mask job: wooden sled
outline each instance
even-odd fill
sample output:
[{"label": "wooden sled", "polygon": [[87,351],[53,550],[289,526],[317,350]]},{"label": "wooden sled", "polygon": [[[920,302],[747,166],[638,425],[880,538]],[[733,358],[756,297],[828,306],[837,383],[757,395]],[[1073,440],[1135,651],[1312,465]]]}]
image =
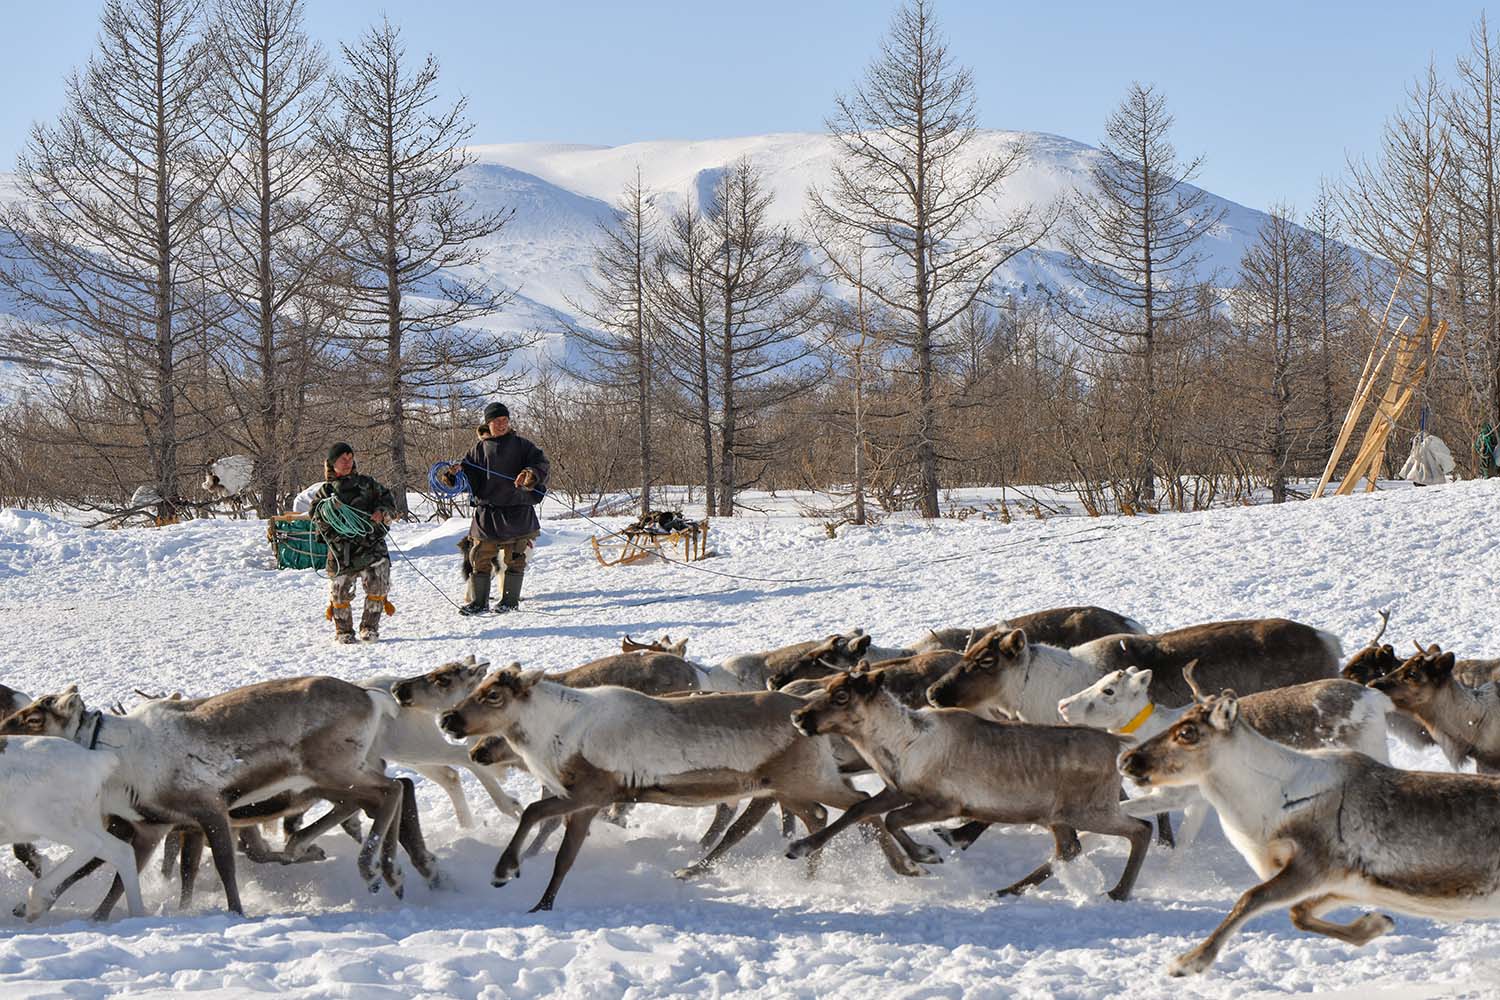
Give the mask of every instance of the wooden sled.
[{"label": "wooden sled", "polygon": [[628,528],[621,532],[605,536],[592,536],[591,541],[597,561],[604,566],[628,565],[649,560],[657,556],[688,562],[701,560],[707,557],[708,520],[704,519],[687,530],[667,532]]}]

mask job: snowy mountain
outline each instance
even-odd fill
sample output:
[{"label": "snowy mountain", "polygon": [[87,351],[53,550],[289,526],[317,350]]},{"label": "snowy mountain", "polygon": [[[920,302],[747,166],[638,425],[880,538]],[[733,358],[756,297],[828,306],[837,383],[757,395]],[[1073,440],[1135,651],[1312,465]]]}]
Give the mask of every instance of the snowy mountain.
[{"label": "snowy mountain", "polygon": [[[724,167],[745,156],[762,169],[774,197],[773,218],[780,223],[797,224],[803,216],[809,185],[827,182],[837,154],[833,141],[822,133],[779,133],[729,139],[648,141],[612,147],[553,143],[520,143],[472,146],[477,161],[465,177],[466,191],[481,210],[515,209],[513,220],[489,243],[485,277],[519,292],[508,311],[486,324],[498,330],[539,331],[554,339],[575,311],[570,301],[581,297],[589,270],[590,249],[599,227],[637,170],[654,206],[664,215],[690,198],[701,205]],[[989,130],[980,133],[970,149],[973,157],[1001,152],[1019,139],[1028,150],[1019,170],[1004,182],[991,210],[996,219],[1026,205],[1053,206],[1087,178],[1088,168],[1101,152],[1086,144],[1051,134]],[[1208,202],[1227,211],[1223,223],[1203,242],[1204,273],[1231,273],[1267,215],[1209,193]],[[1056,234],[1039,247],[1016,258],[1003,270],[1002,281],[1011,287],[1041,283],[1055,289],[1069,284]],[[0,201],[15,196],[14,177],[0,173]]]}]

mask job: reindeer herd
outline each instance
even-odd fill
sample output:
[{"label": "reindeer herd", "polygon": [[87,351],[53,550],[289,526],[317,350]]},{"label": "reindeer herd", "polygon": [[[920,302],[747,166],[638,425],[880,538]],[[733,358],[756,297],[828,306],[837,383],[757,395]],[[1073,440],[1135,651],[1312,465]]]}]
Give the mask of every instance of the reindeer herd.
[{"label": "reindeer herd", "polygon": [[[180,874],[180,905],[188,905],[206,844],[231,911],[242,914],[236,858],[281,865],[326,858],[316,840],[339,827],[358,840],[357,869],[369,891],[404,892],[398,849],[431,886],[442,881],[436,858],[425,844],[412,778],[391,775],[393,765],[435,782],[447,795],[461,827],[475,823],[459,774],[467,770],[516,827],[493,869],[493,885],[504,885],[563,828],[546,888],[534,909],[551,909],[597,815],[623,822],[634,803],[717,808],[699,861],[674,873],[685,880],[707,872],[779,806],[793,857],[815,874],[820,849],[850,826],[861,826],[895,872],[918,876],[943,855],[911,834],[927,823],[946,844],[964,850],[991,825],[1038,825],[1052,833],[1053,855],[996,894],[1022,893],[1080,852],[1080,832],[1122,838],[1129,852],[1110,898],[1128,899],[1153,837],[1174,844],[1170,812],[1185,811],[1179,847],[1190,845],[1209,808],[1259,878],[1207,940],[1168,966],[1177,975],[1204,971],[1241,923],[1267,908],[1288,907],[1294,926],[1360,945],[1393,927],[1390,917],[1368,911],[1346,925],[1323,919],[1340,906],[1375,906],[1442,919],[1500,916],[1500,853],[1475,851],[1500,824],[1500,661],[1462,661],[1432,645],[1403,660],[1377,637],[1344,664],[1337,637],[1284,618],[1215,622],[1151,635],[1135,620],[1101,608],[1071,606],[977,628],[937,628],[909,647],[879,648],[860,630],[703,666],[686,659],[685,643],[624,641],[622,652],[558,673],[489,666],[474,656],[410,678],[378,677],[359,685],[325,676],[274,680],[203,698],[148,698],[128,712],[88,707],[74,687],[33,699],[0,684],[0,837],[36,878],[14,915],[36,920],[75,882],[103,864],[116,876],[94,916],[107,919],[123,893],[131,916],[145,913],[138,873],[163,841],[163,874]],[[1387,730],[1402,740],[1440,747],[1456,768],[1472,758],[1481,774],[1407,772],[1387,766]],[[525,769],[541,786],[541,797],[522,808],[502,786],[511,768]],[[72,852],[44,872],[37,842],[52,842]],[[873,795],[856,788],[850,777],[871,772],[884,786]],[[262,831],[279,820],[286,839],[274,849]]]}]

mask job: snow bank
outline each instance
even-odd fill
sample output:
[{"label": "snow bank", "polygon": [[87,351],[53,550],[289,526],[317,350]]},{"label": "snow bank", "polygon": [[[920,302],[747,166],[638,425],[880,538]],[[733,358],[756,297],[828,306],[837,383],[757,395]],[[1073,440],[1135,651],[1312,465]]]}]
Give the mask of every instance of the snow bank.
[{"label": "snow bank", "polygon": [[[601,569],[586,544],[593,527],[549,501],[521,615],[466,620],[416,570],[458,598],[457,522],[399,526],[391,598],[399,609],[378,646],[335,647],[322,614],[326,583],[314,573],[272,570],[262,523],[204,520],[160,529],[89,531],[47,514],[0,510],[0,606],[6,642],[0,681],[36,693],[77,681],[91,702],[134,701],[133,689],[209,693],[237,684],[316,671],[348,677],[419,670],[469,652],[558,670],[616,649],[620,634],[688,636],[690,655],[705,661],[859,625],[885,644],[916,638],[929,626],[968,625],[1064,603],[1100,603],[1160,630],[1217,618],[1283,614],[1335,632],[1350,651],[1374,633],[1378,608],[1393,607],[1390,642],[1437,641],[1463,655],[1500,656],[1493,620],[1500,564],[1493,527],[1500,480],[1261,507],[1131,519],[893,522],[828,537],[784,500],[766,498],[769,516],[713,521],[714,558],[694,570],[663,565]],[[807,882],[769,823],[752,835],[718,874],[697,884],[678,883],[669,872],[692,859],[709,811],[641,807],[627,830],[597,823],[553,914],[527,915],[551,868],[547,857],[528,863],[516,884],[492,890],[488,873],[513,827],[470,785],[482,830],[459,831],[444,796],[422,785],[423,821],[451,888],[432,892],[410,878],[405,902],[363,892],[346,837],[325,838],[331,861],[294,867],[239,866],[249,920],[226,918],[215,876],[205,867],[195,910],[181,914],[153,864],[143,883],[155,916],[96,927],[82,920],[105,887],[96,875],[34,927],[0,916],[0,997],[92,997],[180,993],[237,999],[274,992],[350,997],[732,996],[963,997],[974,996],[1181,997],[1185,987],[1161,974],[1167,958],[1205,936],[1253,876],[1213,827],[1184,857],[1152,849],[1133,901],[1117,905],[1099,895],[1125,860],[1122,845],[1088,837],[1085,855],[1035,896],[998,902],[988,892],[1025,872],[1048,851],[1049,838],[1034,830],[995,831],[921,880],[898,879],[856,836],[834,841],[818,879]],[[1490,995],[1500,990],[1500,924],[1443,925],[1399,916],[1395,933],[1361,949],[1295,931],[1280,913],[1254,921],[1189,993],[1207,997],[1344,992],[1348,996]],[[11,862],[0,863],[0,901],[20,899],[27,876]],[[1438,755],[1392,748],[1401,766],[1443,767]],[[530,799],[537,786],[517,776],[510,791]]]}]

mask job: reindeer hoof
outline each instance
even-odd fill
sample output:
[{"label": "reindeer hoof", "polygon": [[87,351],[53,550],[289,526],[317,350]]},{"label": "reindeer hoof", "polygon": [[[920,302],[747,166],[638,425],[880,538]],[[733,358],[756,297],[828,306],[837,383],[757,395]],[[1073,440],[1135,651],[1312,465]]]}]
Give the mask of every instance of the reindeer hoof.
[{"label": "reindeer hoof", "polygon": [[673,873],[675,878],[686,881],[696,878],[706,873],[707,869],[698,865],[694,865],[677,869]]},{"label": "reindeer hoof", "polygon": [[373,878],[367,881],[367,890],[372,895],[377,894],[381,891],[382,883],[380,879],[376,878]]},{"label": "reindeer hoof", "polygon": [[943,864],[944,859],[939,852],[927,845],[916,844],[914,850],[909,853],[913,861],[924,864]]},{"label": "reindeer hoof", "polygon": [[549,899],[544,898],[528,911],[528,913],[533,913],[545,911],[551,911],[553,908],[553,901]]},{"label": "reindeer hoof", "polygon": [[1169,963],[1166,971],[1169,976],[1180,977],[1199,974],[1206,970],[1211,963],[1211,959],[1202,954],[1197,948],[1177,957]]},{"label": "reindeer hoof", "polygon": [[433,868],[431,874],[426,877],[426,883],[430,890],[436,891],[440,891],[447,888],[447,881],[438,869]]},{"label": "reindeer hoof", "polygon": [[785,853],[785,857],[795,860],[805,857],[811,853],[811,847],[807,843],[805,839],[790,844]]},{"label": "reindeer hoof", "polygon": [[1123,902],[1128,900],[1130,895],[1130,891],[1116,888],[1107,892],[1107,896],[1112,900],[1118,902]]}]

